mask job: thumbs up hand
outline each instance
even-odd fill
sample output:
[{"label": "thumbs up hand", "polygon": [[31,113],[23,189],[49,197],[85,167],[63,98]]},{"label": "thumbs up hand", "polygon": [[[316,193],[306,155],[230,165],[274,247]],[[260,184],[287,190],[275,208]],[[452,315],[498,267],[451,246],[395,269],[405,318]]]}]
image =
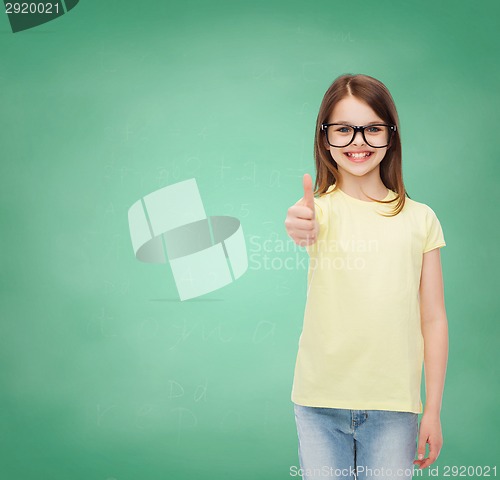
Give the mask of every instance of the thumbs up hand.
[{"label": "thumbs up hand", "polygon": [[312,179],[309,174],[305,174],[303,178],[303,185],[304,195],[301,199],[288,209],[287,216],[284,223],[288,234],[294,241],[297,245],[302,246],[310,245],[316,242],[319,232],[319,224],[315,217],[315,207],[314,200]]}]

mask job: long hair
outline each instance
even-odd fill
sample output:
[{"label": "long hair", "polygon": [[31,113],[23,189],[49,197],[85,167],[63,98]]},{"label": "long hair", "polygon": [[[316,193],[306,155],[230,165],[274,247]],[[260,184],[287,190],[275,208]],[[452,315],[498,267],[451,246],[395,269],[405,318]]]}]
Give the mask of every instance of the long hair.
[{"label": "long hair", "polygon": [[321,124],[327,120],[337,103],[344,98],[351,95],[368,104],[385,123],[396,125],[396,131],[392,134],[390,143],[385,155],[380,164],[380,173],[381,179],[385,186],[397,194],[396,198],[386,201],[381,201],[368,196],[372,200],[383,204],[397,202],[390,216],[395,216],[403,209],[405,202],[405,197],[411,198],[406,191],[402,175],[402,155],[399,119],[394,101],[386,86],[378,80],[370,76],[361,74],[345,74],[336,78],[324,95],[317,118],[314,145],[314,153],[316,169],[315,194],[324,195],[331,185],[336,185],[341,176],[337,163],[333,158],[328,150],[325,135],[321,128]]}]

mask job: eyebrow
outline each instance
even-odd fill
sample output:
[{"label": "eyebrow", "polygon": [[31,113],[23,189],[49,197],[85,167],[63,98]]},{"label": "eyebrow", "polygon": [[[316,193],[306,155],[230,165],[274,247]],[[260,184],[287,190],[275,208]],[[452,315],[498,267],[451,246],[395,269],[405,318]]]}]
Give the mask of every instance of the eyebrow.
[{"label": "eyebrow", "polygon": [[[353,125],[353,123],[347,121],[339,120],[331,123],[337,123],[344,124]],[[385,122],[381,120],[379,121],[375,121],[367,123],[366,125],[381,124],[382,124]]]}]

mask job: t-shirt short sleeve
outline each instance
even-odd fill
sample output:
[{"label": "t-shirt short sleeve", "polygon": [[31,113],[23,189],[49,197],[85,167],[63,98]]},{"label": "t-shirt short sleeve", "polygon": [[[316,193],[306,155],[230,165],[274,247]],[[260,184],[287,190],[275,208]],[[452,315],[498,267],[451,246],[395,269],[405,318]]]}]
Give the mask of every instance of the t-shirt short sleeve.
[{"label": "t-shirt short sleeve", "polygon": [[306,250],[309,255],[314,251],[316,251],[316,247],[319,242],[326,237],[328,229],[328,218],[326,210],[327,208],[326,198],[319,197],[321,199],[314,198],[315,208],[315,217],[318,222],[320,227],[319,234],[318,238],[314,244],[305,246]]},{"label": "t-shirt short sleeve", "polygon": [[440,222],[437,217],[434,211],[429,207],[427,207],[426,226],[427,233],[423,253],[430,251],[436,248],[440,248],[446,245],[442,228]]},{"label": "t-shirt short sleeve", "polygon": [[324,219],[324,212],[323,210],[324,206],[323,208],[315,197],[314,201],[315,205],[315,216],[318,221],[320,225],[323,225]]}]

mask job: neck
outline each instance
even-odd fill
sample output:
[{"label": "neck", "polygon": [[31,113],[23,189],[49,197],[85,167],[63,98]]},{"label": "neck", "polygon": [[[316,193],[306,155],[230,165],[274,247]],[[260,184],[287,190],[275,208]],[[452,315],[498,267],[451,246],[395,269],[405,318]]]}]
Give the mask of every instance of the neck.
[{"label": "neck", "polygon": [[378,200],[382,200],[388,195],[388,190],[382,181],[379,174],[379,170],[376,169],[368,174],[360,177],[347,173],[349,172],[342,171],[338,184],[339,188],[347,194],[358,199],[368,201],[370,200],[369,196]]}]

